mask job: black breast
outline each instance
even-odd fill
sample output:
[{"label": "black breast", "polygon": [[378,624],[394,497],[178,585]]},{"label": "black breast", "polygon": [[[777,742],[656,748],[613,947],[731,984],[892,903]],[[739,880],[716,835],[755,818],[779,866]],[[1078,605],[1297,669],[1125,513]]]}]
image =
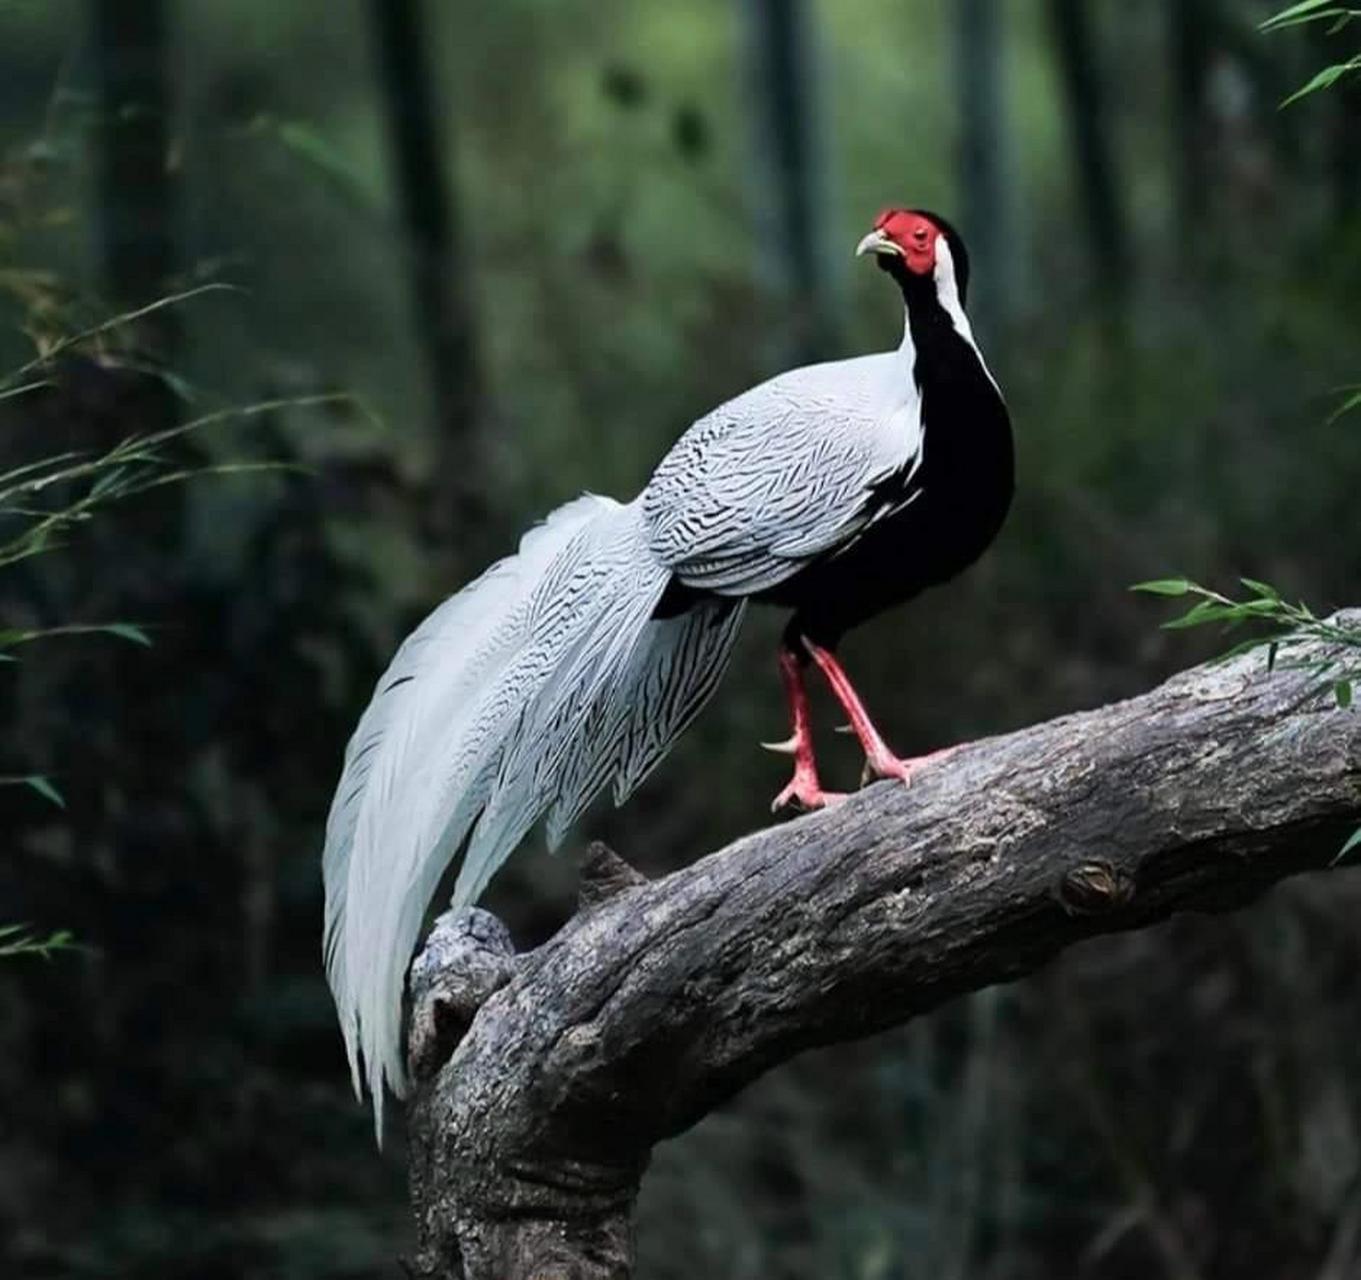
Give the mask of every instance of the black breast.
[{"label": "black breast", "polygon": [[890,506],[911,496],[911,503],[869,525],[854,542],[821,558],[758,599],[796,609],[789,630],[832,647],[849,628],[962,572],[988,548],[1002,526],[1014,492],[1014,452],[1009,418],[1001,396],[972,345],[962,338],[938,303],[913,309],[909,300],[909,315],[917,353],[916,378],[921,390],[924,433],[924,460],[911,480],[911,491],[885,492],[877,497]]}]

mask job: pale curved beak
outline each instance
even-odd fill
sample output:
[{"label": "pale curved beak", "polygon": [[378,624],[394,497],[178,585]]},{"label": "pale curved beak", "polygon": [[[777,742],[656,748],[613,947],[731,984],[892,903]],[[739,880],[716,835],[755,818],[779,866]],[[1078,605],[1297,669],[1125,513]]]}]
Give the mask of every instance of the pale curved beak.
[{"label": "pale curved beak", "polygon": [[902,250],[882,231],[877,229],[864,236],[855,248],[855,256],[859,257],[868,254],[902,256]]}]

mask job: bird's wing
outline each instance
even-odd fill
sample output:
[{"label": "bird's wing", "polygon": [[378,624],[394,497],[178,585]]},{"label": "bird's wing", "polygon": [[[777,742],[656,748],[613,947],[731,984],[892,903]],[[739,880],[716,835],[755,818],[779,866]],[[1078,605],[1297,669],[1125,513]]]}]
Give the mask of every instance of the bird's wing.
[{"label": "bird's wing", "polygon": [[894,356],[884,354],[794,370],[748,391],[694,423],[662,461],[642,496],[652,551],[686,584],[726,595],[750,595],[774,586],[814,558],[843,547],[869,523],[915,497],[912,481],[922,456],[921,403],[911,378]]}]

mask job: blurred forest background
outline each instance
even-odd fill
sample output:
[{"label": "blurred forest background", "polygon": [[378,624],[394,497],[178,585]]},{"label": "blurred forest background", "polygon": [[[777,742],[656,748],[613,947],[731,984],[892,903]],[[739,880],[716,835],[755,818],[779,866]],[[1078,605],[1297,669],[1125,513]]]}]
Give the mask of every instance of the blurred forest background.
[{"label": "blurred forest background", "polygon": [[[0,960],[0,1274],[26,1277],[394,1277],[408,1237],[400,1131],[380,1158],[349,1084],[319,957],[321,828],[346,738],[395,642],[432,604],[510,546],[528,522],[585,488],[628,497],[692,418],[783,365],[896,344],[899,300],[850,250],[884,204],[936,207],[959,223],[975,255],[975,325],[1012,405],[1021,462],[1018,505],[999,545],[969,577],[852,636],[844,650],[897,748],[909,753],[1128,695],[1212,651],[1215,637],[1159,632],[1161,611],[1127,584],[1177,570],[1217,586],[1249,573],[1322,607],[1361,602],[1361,416],[1329,419],[1341,386],[1361,378],[1361,92],[1356,81],[1277,109],[1350,33],[1256,30],[1274,6],[1238,0],[526,0],[354,0],[0,0],[0,372],[0,472],[235,407],[283,402],[179,437],[135,474],[257,460],[285,468],[165,484],[79,523],[58,552],[0,565],[0,621],[7,630],[128,621],[147,634],[52,637],[0,670],[0,774],[49,778],[65,809],[29,786],[1,787],[0,921],[71,930],[82,950]],[[641,1201],[641,1275],[892,1280],[1066,1276],[1341,1280],[1361,1274],[1361,881],[1345,873],[1285,886],[1249,911],[1091,943],[1020,984],[983,993],[875,1041],[804,1055],[658,1153]],[[763,822],[787,766],[755,745],[783,733],[773,615],[754,618],[724,689],[672,758],[624,811],[598,810],[582,825],[654,874],[684,863]],[[575,871],[534,844],[501,875],[488,901],[530,946],[570,911]],[[72,341],[111,316],[212,283],[231,284]],[[829,782],[849,785],[859,764],[850,742],[827,737]]]}]

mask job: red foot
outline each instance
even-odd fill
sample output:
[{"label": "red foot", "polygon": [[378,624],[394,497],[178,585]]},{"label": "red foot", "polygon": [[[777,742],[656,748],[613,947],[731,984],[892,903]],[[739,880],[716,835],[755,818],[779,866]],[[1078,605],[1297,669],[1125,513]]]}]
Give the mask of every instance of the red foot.
[{"label": "red foot", "polygon": [[822,789],[815,774],[810,774],[796,768],[793,779],[772,801],[771,808],[772,814],[792,804],[804,811],[814,811],[846,799],[845,793],[829,792]]},{"label": "red foot", "polygon": [[873,759],[867,755],[861,784],[875,778],[897,778],[906,785],[910,785],[915,775],[932,764],[941,761],[959,749],[958,744],[914,758],[900,758],[888,753]]},{"label": "red foot", "polygon": [[804,647],[819,667],[836,697],[846,712],[850,725],[861,744],[866,756],[862,784],[874,778],[896,778],[909,785],[915,775],[930,764],[943,759],[958,748],[950,747],[915,758],[899,758],[889,748],[871,720],[849,678],[834,655],[804,637]]},{"label": "red foot", "polygon": [[768,749],[795,756],[794,777],[772,802],[772,813],[793,803],[807,811],[819,809],[845,798],[843,793],[826,792],[821,787],[816,767],[807,700],[800,661],[795,654],[782,650],[779,656],[780,673],[789,705],[793,727],[793,735],[784,743],[764,744]]}]

